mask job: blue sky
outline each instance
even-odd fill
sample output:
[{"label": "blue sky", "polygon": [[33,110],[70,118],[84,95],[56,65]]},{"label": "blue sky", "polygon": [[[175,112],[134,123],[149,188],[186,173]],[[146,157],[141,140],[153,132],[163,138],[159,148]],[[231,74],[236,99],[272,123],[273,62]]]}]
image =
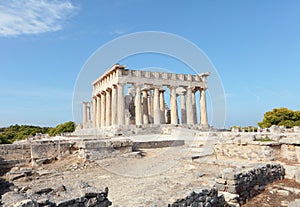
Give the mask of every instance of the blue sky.
[{"label": "blue sky", "polygon": [[[148,31],[159,31],[172,33],[182,36],[195,44],[204,51],[213,63],[221,78],[226,96],[227,113],[225,126],[238,125],[254,125],[261,120],[265,112],[276,107],[286,107],[295,110],[299,109],[300,98],[299,94],[300,88],[299,80],[300,74],[300,5],[300,1],[256,0],[249,1],[235,0],[179,1],[133,0],[45,1],[25,0],[1,0],[0,5],[0,66],[1,70],[0,81],[0,126],[7,126],[13,124],[29,124],[47,126],[53,126],[73,119],[72,112],[72,101],[73,89],[78,75],[85,62],[102,45],[118,37],[135,32]],[[146,63],[156,61],[152,59],[135,61],[126,66],[132,68],[144,68]]]}]

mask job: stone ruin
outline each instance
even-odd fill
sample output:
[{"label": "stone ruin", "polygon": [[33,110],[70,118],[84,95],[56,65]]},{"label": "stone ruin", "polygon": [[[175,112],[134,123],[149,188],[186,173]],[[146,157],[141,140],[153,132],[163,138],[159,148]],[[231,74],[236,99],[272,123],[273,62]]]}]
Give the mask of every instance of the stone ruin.
[{"label": "stone ruin", "polygon": [[[116,64],[93,82],[92,101],[84,101],[82,111],[82,124],[78,125],[75,133],[78,135],[101,135],[114,136],[120,134],[128,134],[135,128],[151,128],[156,129],[163,125],[167,126],[174,125],[184,125],[204,129],[208,129],[208,124],[206,100],[206,90],[208,89],[207,78],[210,74],[208,72],[196,75],[184,74],[179,74],[164,72],[156,72],[127,69],[123,66]],[[197,100],[200,103],[200,108],[198,114],[196,105]],[[177,98],[180,98],[180,106],[177,106]],[[199,101],[196,94],[199,90]],[[124,94],[126,88],[127,90],[127,95]],[[165,93],[169,92],[169,98]],[[199,114],[199,124],[197,117]]]},{"label": "stone ruin", "polygon": [[[209,207],[230,206],[237,207],[265,190],[267,185],[277,180],[288,178],[300,183],[300,126],[289,129],[273,126],[268,129],[260,129],[256,132],[243,132],[237,128],[230,132],[218,130],[208,126],[205,91],[208,87],[206,79],[210,74],[206,73],[196,75],[178,74],[131,70],[119,65],[115,65],[93,83],[93,102],[83,102],[83,123],[78,126],[75,132],[64,136],[51,137],[40,135],[22,142],[8,145],[0,145],[0,173],[8,180],[1,180],[0,203],[6,206],[20,207],[31,206],[93,206],[106,207],[115,202],[108,199],[108,187],[104,190],[99,190],[82,181],[74,185],[66,186],[47,187],[40,189],[21,188],[14,186],[13,182],[37,175],[42,176],[46,173],[37,169],[41,166],[46,165],[75,154],[84,167],[86,162],[127,155],[143,158],[141,151],[149,149],[181,147],[189,150],[195,154],[188,154],[184,159],[194,163],[200,160],[199,165],[208,163],[212,168],[214,164],[223,167],[219,175],[215,176],[208,188],[195,189],[188,193],[180,196],[171,202],[165,201],[171,207],[204,206]],[[198,90],[200,94],[200,109],[198,114],[195,105],[195,94]],[[166,103],[164,93],[167,88],[170,92],[170,107]],[[124,95],[124,88],[125,84],[131,84],[128,94]],[[177,106],[177,94],[180,98],[180,107]],[[160,139],[148,139],[154,135]],[[55,199],[56,195],[60,195],[60,199]]]}]

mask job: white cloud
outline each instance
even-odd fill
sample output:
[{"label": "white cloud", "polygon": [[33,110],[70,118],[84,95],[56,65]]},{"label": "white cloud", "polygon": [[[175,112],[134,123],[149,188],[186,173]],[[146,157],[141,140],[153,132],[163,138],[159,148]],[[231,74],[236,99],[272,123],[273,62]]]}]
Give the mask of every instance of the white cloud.
[{"label": "white cloud", "polygon": [[57,31],[61,29],[68,18],[72,16],[77,9],[72,3],[68,1],[48,0],[8,0],[0,2],[0,36],[15,36],[23,34],[38,34],[40,33]]}]

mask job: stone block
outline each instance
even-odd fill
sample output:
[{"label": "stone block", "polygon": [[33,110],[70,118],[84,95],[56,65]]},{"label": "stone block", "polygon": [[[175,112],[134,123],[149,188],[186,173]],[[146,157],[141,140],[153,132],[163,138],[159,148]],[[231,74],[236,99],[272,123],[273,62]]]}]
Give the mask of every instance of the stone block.
[{"label": "stone block", "polygon": [[26,199],[28,200],[25,200],[18,202],[13,205],[13,207],[38,207],[38,204],[34,201],[30,199]]},{"label": "stone block", "polygon": [[289,205],[288,207],[299,207],[300,205],[300,199],[295,199],[297,200],[292,201]]},{"label": "stone block", "polygon": [[295,174],[295,181],[299,183],[300,183],[300,171],[296,171]]},{"label": "stone block", "polygon": [[289,191],[285,190],[279,190],[281,189],[277,190],[277,193],[282,196],[287,196],[285,197],[289,196],[290,192],[289,194]]}]

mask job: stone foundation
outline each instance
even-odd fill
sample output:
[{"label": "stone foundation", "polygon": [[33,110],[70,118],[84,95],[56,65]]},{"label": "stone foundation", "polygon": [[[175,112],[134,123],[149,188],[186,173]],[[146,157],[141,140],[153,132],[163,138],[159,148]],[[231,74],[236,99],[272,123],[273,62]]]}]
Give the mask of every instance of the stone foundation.
[{"label": "stone foundation", "polygon": [[246,170],[242,170],[240,171],[235,169],[229,168],[224,170],[219,178],[216,178],[216,182],[215,187],[220,191],[228,192],[232,194],[236,194],[240,196],[239,197],[238,202],[244,202],[248,199],[253,197],[258,194],[265,189],[265,185],[272,182],[276,180],[283,179],[285,175],[285,170],[282,165],[276,164],[267,164],[259,167],[254,168]]},{"label": "stone foundation", "polygon": [[171,204],[168,204],[168,207],[190,207],[188,206],[195,207],[201,206],[220,207],[225,207],[227,203],[226,202],[223,195],[218,195],[218,190],[214,188],[210,189],[206,189],[195,191],[194,191],[189,195],[186,197],[182,199],[178,199],[178,200]]}]

